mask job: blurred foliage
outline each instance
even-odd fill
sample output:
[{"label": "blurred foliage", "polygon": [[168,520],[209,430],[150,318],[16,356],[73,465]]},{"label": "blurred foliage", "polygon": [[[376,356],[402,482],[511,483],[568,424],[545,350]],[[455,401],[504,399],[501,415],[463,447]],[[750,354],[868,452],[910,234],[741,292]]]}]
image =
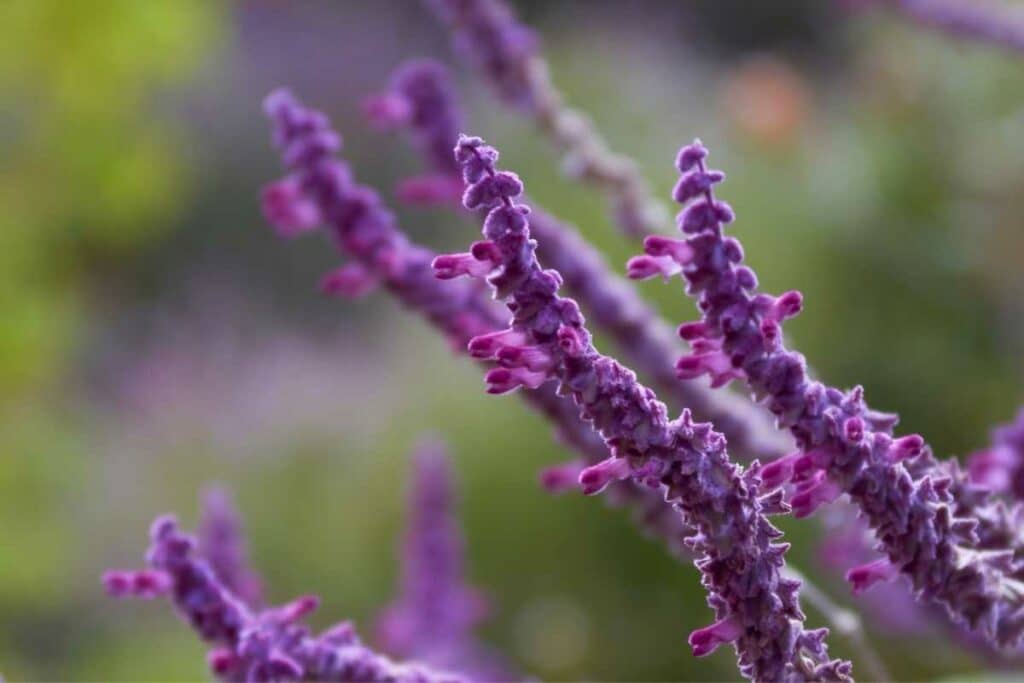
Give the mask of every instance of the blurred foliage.
[{"label": "blurred foliage", "polygon": [[79,607],[75,558],[90,551],[73,514],[87,462],[81,407],[65,403],[74,360],[92,320],[91,286],[152,236],[171,227],[185,188],[182,160],[175,149],[177,129],[170,117],[160,114],[157,98],[167,87],[183,85],[209,56],[223,16],[217,5],[199,0],[115,1],[11,0],[0,3],[0,201],[0,371],[0,508],[4,540],[0,547],[0,612],[18,617],[0,622],[0,660],[7,675],[20,678],[70,676],[54,655],[77,633],[73,615]]},{"label": "blurred foliage", "polygon": [[[730,651],[695,662],[685,646],[685,634],[711,618],[692,568],[682,567],[601,500],[546,496],[534,484],[537,468],[566,458],[545,424],[513,398],[484,398],[477,370],[382,294],[355,304],[319,301],[312,293],[319,272],[336,258],[321,240],[282,247],[258,221],[258,186],[281,173],[258,113],[259,96],[288,76],[337,121],[360,179],[386,190],[415,163],[402,143],[372,134],[354,117],[358,100],[393,66],[419,49],[444,56],[443,37],[414,4],[251,1],[230,6],[193,0],[10,0],[0,3],[0,204],[0,443],[5,456],[0,472],[0,667],[10,680],[193,680],[204,675],[203,647],[164,604],[112,602],[100,595],[97,577],[105,567],[138,565],[152,516],[173,509],[191,529],[200,486],[216,478],[233,488],[251,534],[254,559],[276,601],[312,591],[325,597],[317,625],[352,616],[363,632],[393,589],[407,450],[425,430],[449,440],[462,481],[472,580],[492,593],[497,609],[484,634],[540,679],[729,680],[737,677]],[[544,40],[555,80],[598,124],[616,149],[637,157],[660,196],[668,198],[675,148],[699,134],[729,177],[720,194],[738,210],[735,230],[768,291],[804,290],[807,311],[786,328],[822,379],[841,386],[863,383],[873,404],[902,413],[906,430],[923,432],[942,454],[962,453],[984,443],[988,426],[1011,416],[1022,397],[1024,213],[1024,72],[1018,59],[982,46],[965,46],[876,14],[848,20],[805,0],[759,8],[763,21],[743,21],[739,2],[652,2],[640,14],[615,3],[525,3]],[[556,156],[531,128],[462,73],[473,131],[498,144],[540,204],[573,222],[619,266],[638,248],[611,229],[602,199],[562,178]],[[954,644],[886,637],[867,617],[867,628],[899,680],[988,675]],[[444,248],[464,245],[479,228],[440,211],[398,211],[414,237]],[[796,563],[854,608],[841,579],[815,570],[815,524],[786,523]],[[693,318],[694,309],[677,284],[641,286],[673,321]],[[850,656],[843,639],[833,638],[832,649]]]},{"label": "blurred foliage", "polygon": [[83,315],[89,278],[128,255],[133,247],[172,224],[174,207],[180,200],[183,178],[172,129],[159,113],[153,99],[162,89],[193,76],[209,54],[221,15],[215,4],[200,0],[116,1],[11,0],[0,4],[0,97],[4,101],[0,193],[5,209],[0,226],[0,306],[5,312],[0,328],[0,405],[12,398],[12,393],[61,369]]}]

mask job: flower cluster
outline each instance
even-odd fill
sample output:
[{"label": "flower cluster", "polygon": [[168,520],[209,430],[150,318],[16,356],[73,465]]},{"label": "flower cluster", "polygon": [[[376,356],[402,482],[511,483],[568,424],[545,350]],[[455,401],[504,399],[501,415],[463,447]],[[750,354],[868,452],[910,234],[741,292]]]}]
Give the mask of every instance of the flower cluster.
[{"label": "flower cluster", "polygon": [[680,326],[679,334],[693,349],[676,366],[683,380],[708,374],[718,386],[742,378],[797,440],[799,451],[766,465],[760,472],[765,488],[792,486],[788,500],[796,517],[805,516],[846,492],[872,527],[885,558],[850,570],[848,577],[858,589],[899,574],[909,577],[919,597],[944,604],[952,615],[1003,645],[1018,643],[1024,624],[1018,565],[1013,554],[1020,541],[1016,511],[1006,511],[969,483],[954,462],[938,463],[919,435],[893,436],[896,417],[868,409],[859,386],[846,393],[809,379],[803,357],[785,347],[780,323],[800,313],[803,297],[796,291],[775,297],[757,292],[756,274],[743,264],[743,251],[738,241],[724,235],[723,226],[734,220],[732,209],[714,197],[712,189],[725,175],[705,168],[706,149],[697,141],[681,149],[676,162],[681,175],[673,197],[685,207],[678,217],[683,239],[647,238],[644,255],[633,259],[629,269],[636,275],[681,273],[687,283],[687,293],[697,299],[703,319]]},{"label": "flower cluster", "polygon": [[[446,450],[441,442],[427,440],[414,451],[408,515],[409,523],[402,556],[402,589],[398,599],[378,617],[376,641],[389,654],[418,662],[414,665],[398,665],[360,643],[351,624],[343,622],[314,637],[299,622],[319,604],[316,598],[304,597],[282,607],[263,608],[258,576],[248,567],[240,518],[224,488],[214,488],[207,491],[197,539],[181,533],[173,517],[162,517],[153,524],[147,570],[107,572],[102,579],[110,596],[151,599],[170,593],[178,609],[203,639],[216,645],[208,658],[213,673],[223,681],[282,681],[289,680],[430,682],[469,680],[511,680],[510,667],[478,641],[473,630],[487,608],[479,593],[465,584],[463,574],[463,541],[454,509],[456,492]],[[457,676],[440,672],[459,671]]]},{"label": "flower cluster", "polygon": [[[503,326],[502,314],[481,290],[466,283],[438,283],[430,267],[435,254],[427,248],[416,244],[398,228],[394,215],[384,207],[375,191],[354,181],[349,166],[333,156],[341,148],[341,137],[333,131],[323,113],[301,106],[288,91],[278,91],[267,97],[264,107],[274,126],[274,139],[291,174],[263,189],[263,214],[283,237],[293,236],[292,217],[299,213],[311,216],[307,231],[326,222],[337,249],[353,260],[324,278],[325,290],[335,294],[339,280],[348,283],[345,293],[357,288],[361,291],[379,284],[411,310],[422,316],[447,337],[455,349],[463,349],[470,338]],[[530,396],[531,404],[555,423],[560,437],[577,449],[601,458],[602,446],[551,391]]]},{"label": "flower cluster", "polygon": [[[600,251],[584,239],[577,229],[532,204],[531,233],[538,238],[538,257],[561,274],[565,285],[598,327],[612,338],[630,363],[653,380],[663,395],[677,405],[688,407],[696,417],[714,422],[727,437],[732,450],[749,458],[780,456],[791,450],[791,441],[769,423],[766,413],[735,394],[711,391],[703,385],[677,382],[672,361],[681,351],[671,327],[621,276],[611,270]],[[404,100],[407,114],[400,121],[411,134],[433,174],[418,186],[437,188],[429,203],[444,203],[450,196],[450,187],[457,187],[460,200],[464,181],[451,153],[458,134],[448,122],[463,120],[447,70],[435,61],[417,59],[402,65],[394,73],[389,91],[370,98],[370,102]],[[409,89],[400,85],[411,81],[420,84],[416,91],[431,93],[429,97],[414,97],[406,94]],[[434,150],[443,144],[448,151],[444,161],[439,160]],[[408,180],[399,189],[399,198],[408,199]],[[369,107],[371,120],[379,122],[378,107]]]},{"label": "flower cluster", "polygon": [[514,202],[524,188],[515,174],[496,170],[498,152],[478,138],[462,136],[455,149],[467,186],[463,201],[468,210],[488,210],[483,229],[484,240],[474,243],[470,252],[438,257],[433,265],[440,278],[458,274],[486,278],[497,298],[505,300],[513,316],[507,329],[475,337],[468,345],[474,357],[496,360],[500,365],[486,375],[488,393],[505,393],[521,387],[535,389],[553,380],[577,403],[582,419],[592,424],[606,442],[612,457],[582,470],[578,478],[586,493],[597,493],[613,481],[629,478],[660,489],[696,531],[689,541],[719,621],[690,635],[695,655],[707,654],[723,643],[734,642],[741,672],[757,680],[844,680],[850,672],[848,663],[829,659],[823,642],[826,630],[804,631],[798,600],[799,583],[781,577],[785,547],[775,541],[781,534],[765,517],[786,510],[778,494],[760,498],[756,473],[744,472],[727,458],[724,437],[706,423],[694,423],[687,410],[676,420],[668,420],[666,407],[623,366],[596,351],[576,302],[557,295],[562,282],[558,271],[542,269],[535,256],[536,244],[530,237],[529,208]]},{"label": "flower cluster", "polygon": [[452,144],[462,127],[460,112],[452,106],[453,86],[446,68],[434,60],[419,59],[408,62],[393,73],[389,89],[385,92],[368,98],[364,101],[364,110],[369,120],[382,131],[402,128],[411,131],[414,144],[425,159],[433,173],[404,180],[398,188],[398,195],[405,202],[416,204],[431,204],[455,202],[461,197],[462,184],[457,178],[457,169],[451,154]]},{"label": "flower cluster", "polygon": [[557,148],[564,151],[566,169],[574,176],[600,189],[606,196],[617,225],[628,235],[641,236],[655,232],[664,219],[664,208],[653,199],[635,164],[629,159],[611,152],[606,143],[586,116],[566,105],[562,96],[551,83],[547,66],[539,52],[539,42],[532,31],[517,20],[513,12],[500,0],[425,0],[427,4],[452,31],[453,44],[458,57],[475,66],[504,102],[534,119]]},{"label": "flower cluster", "polygon": [[214,645],[208,656],[209,667],[218,680],[229,682],[294,681],[392,681],[396,683],[455,683],[464,680],[461,676],[439,672],[425,666],[398,664],[363,645],[349,622],[342,622],[315,636],[300,622],[318,606],[318,599],[311,596],[302,597],[282,606],[256,610],[235,594],[217,574],[209,561],[196,554],[196,539],[180,531],[175,517],[163,516],[153,523],[147,561],[151,569],[136,571],[109,571],[102,577],[108,593],[116,597],[129,596],[150,598],[169,593],[177,609],[204,641]]},{"label": "flower cluster", "polygon": [[376,640],[389,652],[400,657],[416,659],[444,669],[458,670],[476,680],[510,680],[509,667],[474,638],[473,629],[487,613],[487,604],[480,592],[467,586],[463,574],[463,539],[454,510],[456,499],[452,472],[443,445],[432,440],[420,445],[413,456],[413,470],[408,503],[408,526],[402,549],[401,588],[398,598],[380,614],[376,627]]},{"label": "flower cluster", "polygon": [[[323,114],[303,107],[283,90],[268,97],[266,107],[275,125],[274,137],[286,158],[304,158],[304,165],[293,167],[293,175],[270,185],[264,192],[264,214],[283,236],[292,236],[280,222],[303,206],[319,216],[329,216],[334,243],[354,261],[343,268],[358,267],[385,284],[385,288],[409,308],[426,318],[433,326],[447,336],[455,349],[468,353],[467,344],[477,334],[501,329],[507,320],[486,293],[466,282],[439,283],[430,269],[429,261],[435,254],[414,242],[398,228],[393,215],[385,210],[372,190],[354,183],[348,166],[326,154],[299,154],[304,145],[316,146],[323,135],[340,144],[340,137],[330,130]],[[555,425],[558,436],[578,453],[583,464],[601,462],[608,455],[604,445],[588,426],[580,422],[572,405],[560,399],[551,386],[521,396]],[[675,553],[681,551],[688,531],[658,493],[623,481],[609,491],[614,503],[630,506],[646,529],[666,542]],[[543,483],[553,490],[565,490],[566,474],[580,467],[576,461],[541,473]],[[379,263],[397,261],[406,264],[404,269],[383,269]],[[356,226],[363,237],[352,239]],[[376,256],[378,252],[394,255],[386,259]],[[372,199],[372,204],[359,203],[362,198]],[[576,487],[575,476],[568,479]]]}]

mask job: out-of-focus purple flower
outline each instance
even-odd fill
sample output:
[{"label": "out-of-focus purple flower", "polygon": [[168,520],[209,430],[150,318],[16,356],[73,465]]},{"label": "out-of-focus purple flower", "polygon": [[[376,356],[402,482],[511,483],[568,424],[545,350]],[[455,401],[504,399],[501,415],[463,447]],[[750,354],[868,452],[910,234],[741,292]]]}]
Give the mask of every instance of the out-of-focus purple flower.
[{"label": "out-of-focus purple flower", "polygon": [[534,32],[518,21],[504,0],[425,0],[427,4],[451,31],[454,49],[459,57],[476,68],[504,102],[530,116],[565,155],[565,166],[569,174],[601,189],[609,201],[615,222],[626,234],[642,236],[654,232],[665,219],[662,206],[654,201],[635,164],[625,157],[613,154],[587,117],[567,106],[561,94],[552,84]]},{"label": "out-of-focus purple flower", "polygon": [[[539,258],[561,274],[569,291],[574,295],[596,325],[611,336],[631,364],[653,379],[659,389],[677,405],[689,407],[696,417],[714,422],[727,437],[732,451],[748,457],[776,457],[792,449],[792,440],[771,425],[767,412],[731,393],[715,392],[699,384],[677,382],[672,359],[680,354],[681,349],[667,322],[625,281],[608,266],[602,254],[583,238],[575,227],[561,221],[534,205],[531,215],[531,232],[537,237]],[[424,191],[430,197],[451,196],[452,189],[457,187],[459,200],[463,190],[462,174],[450,151],[457,138],[457,131],[445,122],[463,120],[450,79],[441,65],[426,60],[415,60],[399,67],[391,83],[399,83],[412,77],[437,82],[426,106],[419,106],[417,98],[410,98],[408,107],[413,113],[405,122],[434,175],[415,180],[439,185],[440,189]],[[471,256],[444,260],[445,272],[453,277],[464,273],[466,268],[478,271],[488,266]],[[442,163],[433,151],[440,145],[444,135],[447,154]]]},{"label": "out-of-focus purple flower", "polygon": [[390,653],[403,658],[411,658],[445,669],[458,670],[477,680],[510,680],[507,668],[474,637],[474,628],[486,614],[487,604],[480,592],[466,584],[463,565],[464,543],[454,509],[457,502],[453,476],[443,444],[430,441],[420,445],[414,454],[412,478],[408,500],[408,524],[402,549],[401,584],[398,599],[382,612],[376,626],[377,642]]},{"label": "out-of-focus purple flower", "polygon": [[[692,352],[678,361],[681,378],[707,374],[720,384],[740,376],[796,438],[801,452],[784,469],[796,488],[790,502],[800,516],[846,492],[865,515],[889,561],[911,580],[918,597],[943,603],[951,614],[1004,646],[1018,642],[1024,625],[1021,590],[1006,588],[1021,585],[1013,551],[1021,542],[1018,513],[995,508],[977,488],[970,486],[954,462],[938,463],[919,435],[893,438],[894,417],[869,410],[860,387],[845,393],[809,379],[803,357],[784,346],[780,323],[800,312],[803,299],[797,291],[777,297],[758,293],[754,271],[742,265],[743,251],[738,241],[723,234],[723,224],[732,221],[732,210],[714,197],[710,187],[725,177],[705,168],[706,149],[697,141],[681,150],[676,163],[682,176],[677,188],[676,197],[688,203],[678,217],[688,250],[678,250],[688,293],[698,299],[703,319],[680,326],[679,334],[691,344]],[[663,244],[647,250],[664,253]],[[786,478],[772,474],[772,479],[780,484]]]},{"label": "out-of-focus purple flower", "polygon": [[[886,560],[873,550],[872,533],[864,520],[855,518],[849,504],[840,503],[822,515],[825,527],[825,534],[816,548],[815,554],[823,567],[833,573],[843,573],[856,566]],[[873,627],[883,632],[905,635],[926,633],[935,622],[935,616],[923,605],[916,602],[906,587],[899,582],[874,583],[870,589],[858,594],[857,605],[872,618]]]},{"label": "out-of-focus purple flower", "polygon": [[[369,98],[365,110],[371,120],[383,128],[403,127],[412,132],[414,140],[422,155],[430,160],[431,167],[440,172],[458,170],[452,157],[452,140],[456,138],[463,126],[459,110],[452,106],[453,88],[451,77],[440,63],[429,59],[415,59],[402,64],[393,74],[387,91]],[[387,107],[382,102],[391,102]],[[394,115],[397,110],[402,115]]]},{"label": "out-of-focus purple flower", "polygon": [[992,435],[992,442],[990,446],[969,456],[967,463],[967,468],[971,481],[996,493],[1010,495],[1015,501],[1024,501],[1024,408],[1022,408],[1013,422],[995,429]]},{"label": "out-of-focus purple flower", "polygon": [[542,269],[535,256],[536,243],[530,238],[529,207],[515,203],[523,185],[514,174],[494,168],[499,153],[478,138],[462,136],[455,151],[469,186],[463,199],[468,210],[489,209],[483,228],[486,246],[473,248],[472,257],[493,264],[487,279],[498,298],[505,300],[513,316],[509,330],[470,342],[470,350],[498,361],[499,366],[488,375],[489,390],[498,392],[554,382],[577,403],[582,419],[591,423],[608,445],[611,458],[582,470],[579,480],[595,493],[613,480],[628,478],[658,488],[696,530],[689,541],[719,623],[692,635],[694,653],[704,655],[723,642],[734,642],[742,674],[757,680],[843,680],[849,677],[850,664],[828,658],[824,640],[827,630],[805,631],[797,597],[800,583],[780,576],[786,547],[774,542],[781,534],[766,518],[758,495],[756,474],[745,472],[728,460],[724,437],[707,424],[694,423],[686,410],[679,419],[670,421],[664,404],[627,369],[596,351],[576,302],[557,295],[562,282],[557,271]]},{"label": "out-of-focus purple flower", "polygon": [[453,44],[459,57],[478,68],[506,102],[528,111],[543,106],[530,74],[531,60],[538,50],[538,39],[533,31],[517,21],[509,7],[499,0],[426,0],[426,4],[453,32]]},{"label": "out-of-focus purple flower", "polygon": [[[340,146],[340,137],[332,131],[324,114],[300,105],[286,90],[272,93],[265,102],[265,108],[274,125],[274,139],[293,175],[270,186],[285,183],[302,188],[295,201],[312,202],[326,219],[335,245],[381,282],[383,287],[410,309],[424,317],[447,337],[455,349],[465,351],[468,341],[477,336],[503,327],[505,319],[501,311],[482,289],[472,283],[441,283],[434,277],[431,264],[435,254],[427,248],[413,243],[405,233],[399,230],[394,218],[372,190],[353,181],[349,167],[331,154]],[[548,390],[527,395],[528,402],[555,424],[560,438],[592,460],[604,458],[604,447],[591,431],[579,422],[572,407]],[[267,213],[267,219],[274,220],[274,214]]]},{"label": "out-of-focus purple flower", "polygon": [[262,603],[262,579],[249,567],[245,539],[240,518],[227,491],[219,486],[207,490],[203,499],[203,510],[198,531],[198,552],[206,560],[224,586],[251,607],[259,607]]},{"label": "out-of-focus purple flower", "polygon": [[[485,340],[486,333],[504,328],[507,319],[480,287],[464,282],[439,283],[429,268],[433,252],[411,242],[396,226],[393,216],[376,203],[368,206],[359,198],[374,195],[365,188],[354,186],[347,166],[324,155],[318,158],[312,155],[290,154],[310,160],[292,179],[306,188],[298,200],[313,200],[322,214],[330,216],[335,244],[383,282],[385,289],[447,336],[457,350],[466,353],[468,342]],[[671,550],[679,553],[689,532],[676,513],[657,492],[623,481],[612,487],[609,498],[615,504],[631,507],[639,521],[654,535],[665,540]],[[601,462],[608,454],[602,440],[585,424],[580,421],[573,406],[556,395],[553,386],[522,394],[523,398],[555,425],[559,439],[579,452],[587,463]],[[271,117],[275,123],[274,138],[283,149],[301,146],[307,136],[315,146],[318,131],[327,124],[323,115],[303,107],[283,90],[268,98]],[[621,310],[623,333],[629,333],[633,319],[624,312],[635,309],[619,305],[619,298],[608,299],[609,310]],[[394,254],[385,263],[399,260],[407,266],[401,270],[379,268],[378,251]],[[566,250],[592,249],[579,237],[578,244],[566,243]],[[631,290],[619,283],[614,290],[622,295]],[[655,344],[648,349],[653,359],[659,345]],[[736,435],[742,434],[742,419],[736,426]],[[506,332],[497,332],[494,342],[498,343]],[[452,262],[453,269],[460,262],[472,263],[464,259]],[[664,364],[664,353],[655,361]],[[480,355],[469,347],[470,356]]]},{"label": "out-of-focus purple flower", "polygon": [[235,683],[314,680],[319,681],[393,681],[397,683],[455,683],[466,679],[458,675],[442,673],[422,665],[395,663],[363,645],[349,622],[342,622],[315,636],[300,622],[319,605],[316,597],[306,596],[282,606],[255,611],[229,589],[208,562],[195,556],[196,540],[180,531],[175,517],[166,516],[156,519],[151,530],[151,544],[146,559],[152,569],[139,571],[111,571],[104,574],[104,584],[112,595],[152,597],[153,589],[139,590],[139,586],[160,583],[159,593],[169,593],[177,609],[203,639],[215,646],[208,656],[209,667],[218,680]]}]

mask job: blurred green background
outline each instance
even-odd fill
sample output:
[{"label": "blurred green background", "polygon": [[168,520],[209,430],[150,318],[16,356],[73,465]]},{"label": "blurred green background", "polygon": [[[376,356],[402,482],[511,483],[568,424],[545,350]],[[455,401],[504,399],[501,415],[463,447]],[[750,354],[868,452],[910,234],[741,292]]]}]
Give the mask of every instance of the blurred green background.
[{"label": "blurred green background", "polygon": [[[0,610],[0,671],[10,680],[178,680],[206,678],[203,647],[165,605],[105,600],[98,578],[104,567],[140,565],[151,518],[175,510],[191,528],[202,484],[218,480],[232,487],[247,522],[254,561],[277,600],[312,591],[325,598],[318,626],[348,615],[365,628],[393,591],[409,448],[427,430],[449,440],[462,484],[471,576],[499,606],[484,635],[527,671],[549,680],[734,680],[731,651],[694,661],[685,643],[687,632],[711,619],[695,575],[636,532],[624,513],[583,497],[550,498],[535,486],[537,468],[565,458],[546,425],[512,397],[486,398],[477,370],[382,294],[355,303],[324,300],[314,284],[337,260],[325,239],[279,243],[258,214],[259,187],[281,174],[259,106],[263,94],[282,83],[333,116],[361,179],[389,194],[395,180],[419,166],[401,140],[375,135],[359,117],[359,104],[405,58],[429,54],[451,62],[446,34],[418,3],[409,1],[6,0],[0,3]],[[822,377],[839,386],[863,384],[873,405],[902,413],[904,430],[924,433],[940,455],[962,455],[986,443],[988,428],[1011,417],[1024,397],[1024,58],[984,46],[958,43],[878,12],[852,16],[826,2],[537,2],[516,2],[521,15],[540,31],[556,84],[603,129],[615,149],[636,157],[659,195],[668,198],[677,146],[700,135],[729,177],[720,193],[739,213],[735,229],[767,291],[804,290],[807,310],[786,329]],[[499,146],[540,203],[575,223],[619,265],[636,250],[609,225],[601,198],[560,178],[558,158],[528,124],[502,108],[470,74],[456,65],[475,132]],[[987,678],[986,663],[927,628],[906,634],[866,609],[867,632],[898,679]],[[414,236],[441,249],[467,244],[477,228],[443,212],[399,212]],[[816,563],[816,524],[789,525],[795,563],[849,606],[849,590]],[[695,309],[677,287],[643,286],[671,320],[691,319]]]}]

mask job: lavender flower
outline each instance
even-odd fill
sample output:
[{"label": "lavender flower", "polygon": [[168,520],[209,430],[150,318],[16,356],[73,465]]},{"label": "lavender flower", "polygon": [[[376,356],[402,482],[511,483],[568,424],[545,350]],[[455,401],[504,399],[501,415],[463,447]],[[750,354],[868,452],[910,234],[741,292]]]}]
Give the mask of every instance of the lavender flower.
[{"label": "lavender flower", "polygon": [[996,493],[1008,495],[1015,501],[1024,501],[1024,408],[1022,408],[1013,422],[993,430],[991,446],[969,456],[967,466],[970,479],[975,483]]},{"label": "lavender flower", "polygon": [[199,553],[208,561],[219,581],[247,605],[251,607],[259,607],[262,603],[262,582],[259,576],[249,567],[241,521],[228,493],[224,488],[216,487],[207,491],[204,497],[203,514],[199,525],[198,538]]},{"label": "lavender flower", "polygon": [[610,202],[617,225],[627,234],[640,236],[654,232],[665,219],[663,207],[653,199],[634,163],[625,157],[613,154],[586,116],[566,105],[562,96],[550,81],[547,65],[539,53],[539,42],[531,30],[520,23],[502,0],[425,0],[427,4],[452,31],[454,48],[459,56],[476,67],[503,101],[531,116],[565,154],[565,165],[571,175],[599,188]]},{"label": "lavender flower", "polygon": [[195,557],[196,540],[180,531],[175,517],[166,516],[156,519],[151,530],[151,544],[146,560],[152,569],[139,571],[109,571],[102,577],[108,591],[113,596],[153,597],[158,594],[169,593],[177,609],[204,640],[215,646],[208,656],[210,668],[218,680],[229,682],[292,681],[393,681],[397,683],[454,683],[465,679],[457,675],[438,672],[424,666],[397,664],[369,649],[360,642],[349,622],[341,622],[315,637],[299,622],[319,605],[316,597],[305,596],[283,606],[254,611],[229,589],[205,560]]},{"label": "lavender flower", "polygon": [[[348,167],[337,161],[330,161],[327,153],[316,155],[297,152],[306,144],[315,148],[321,135],[329,131],[323,114],[303,108],[288,94],[282,91],[269,96],[266,107],[277,128],[274,136],[288,157],[306,160],[294,174],[269,186],[264,192],[264,212],[285,236],[290,235],[276,222],[293,214],[290,203],[313,208],[318,216],[329,216],[338,249],[357,259],[342,268],[358,266],[364,276],[384,283],[387,290],[449,338],[453,347],[465,353],[469,340],[479,333],[501,329],[506,319],[482,290],[467,283],[438,283],[428,265],[435,254],[413,243],[396,227],[393,216],[382,208],[372,190],[353,184]],[[664,539],[671,550],[679,553],[689,532],[674,512],[657,493],[624,481],[612,487],[609,498],[614,503],[634,508],[635,516],[651,534]],[[527,402],[556,426],[558,436],[591,463],[601,462],[608,454],[600,438],[578,419],[574,407],[557,396],[551,386],[522,395]],[[382,267],[391,261],[405,264],[402,269]],[[341,142],[332,132],[327,138]],[[279,200],[283,193],[288,201]]]},{"label": "lavender flower", "polygon": [[[1022,590],[1012,548],[1018,545],[1017,514],[991,504],[976,488],[970,487],[954,462],[938,464],[920,436],[893,437],[896,417],[869,410],[860,387],[845,393],[808,379],[804,358],[784,346],[780,324],[800,312],[803,300],[797,291],[777,297],[756,293],[757,281],[753,271],[742,265],[743,252],[737,240],[723,236],[723,226],[734,219],[729,205],[714,198],[711,188],[725,176],[705,168],[706,149],[698,142],[681,149],[676,163],[682,175],[673,195],[685,206],[678,223],[686,238],[667,244],[661,239],[648,239],[641,261],[656,262],[663,273],[680,268],[688,284],[687,293],[698,298],[703,320],[681,325],[679,333],[694,349],[676,364],[682,379],[708,374],[717,385],[741,377],[796,438],[801,451],[764,466],[760,477],[771,485],[796,484],[789,501],[796,516],[805,516],[846,492],[866,517],[890,563],[911,581],[920,598],[941,602],[955,616],[1003,646],[1018,642],[1024,622],[1020,603]],[[874,581],[891,574],[878,563],[853,570],[849,576],[857,582]]]},{"label": "lavender flower", "polygon": [[483,230],[485,240],[474,244],[469,253],[437,257],[433,267],[443,275],[455,268],[473,276],[485,266],[496,297],[506,301],[513,316],[509,329],[475,337],[468,346],[474,357],[498,360],[499,366],[485,376],[489,393],[504,393],[521,387],[535,388],[552,381],[578,404],[581,416],[600,433],[613,456],[582,471],[579,482],[594,494],[612,482],[628,477],[661,490],[696,531],[689,540],[718,621],[691,634],[690,642],[696,656],[709,653],[722,643],[735,643],[741,674],[759,680],[843,680],[849,676],[850,664],[828,658],[824,640],[827,630],[805,631],[797,596],[800,583],[780,577],[786,547],[774,542],[781,534],[764,515],[785,509],[777,495],[759,499],[757,477],[729,462],[724,437],[707,424],[694,423],[688,411],[670,422],[665,406],[627,369],[595,350],[576,302],[557,295],[562,280],[555,270],[542,270],[535,256],[536,243],[530,238],[529,208],[514,201],[524,190],[516,175],[495,169],[498,153],[478,138],[461,137],[455,151],[468,185],[463,201],[468,210],[489,209]]},{"label": "lavender flower", "polygon": [[[286,227],[294,206],[309,208],[316,213],[318,223],[329,222],[331,235],[338,250],[352,257],[363,277],[379,283],[407,307],[425,318],[448,338],[454,348],[464,350],[468,340],[479,334],[501,328],[505,320],[498,309],[479,288],[467,283],[439,284],[431,269],[434,253],[425,247],[415,244],[397,227],[394,216],[381,204],[378,196],[369,188],[356,184],[347,165],[331,157],[341,146],[341,138],[333,131],[322,113],[303,107],[287,91],[277,91],[266,99],[265,108],[275,127],[274,138],[293,174],[268,186],[263,192],[263,209],[268,220],[285,236],[291,236]],[[550,391],[533,393],[528,399],[532,406],[555,423],[560,438],[592,459],[604,458],[604,446],[576,418],[573,410]]]},{"label": "lavender flower", "polygon": [[432,60],[421,59],[407,62],[394,71],[388,91],[369,98],[364,102],[364,110],[372,123],[385,130],[401,127],[411,131],[414,144],[433,170],[435,174],[407,179],[399,186],[398,194],[404,201],[420,204],[430,204],[456,202],[462,195],[462,183],[457,178],[457,168],[451,156],[451,147],[462,126],[460,112],[449,104],[453,98],[450,76],[444,66]]},{"label": "lavender flower", "polygon": [[[697,418],[714,422],[727,437],[732,450],[748,457],[778,457],[792,450],[792,442],[768,422],[767,413],[733,393],[715,392],[699,384],[678,382],[671,359],[677,357],[681,350],[670,326],[622,278],[609,268],[601,253],[583,238],[576,228],[533,206],[530,231],[538,238],[538,254],[542,261],[560,272],[568,289],[580,302],[600,329],[608,333],[632,364],[654,380],[655,384],[678,405],[688,407]],[[434,172],[432,185],[442,189],[433,199],[443,202],[450,194],[450,187],[458,187],[460,199],[463,183],[460,171],[450,152],[458,134],[450,122],[463,120],[448,75],[443,66],[429,60],[413,60],[399,67],[392,79],[392,89],[372,100],[403,99],[407,115],[401,120],[423,154],[424,161]],[[400,85],[410,81],[420,84],[414,91],[430,93],[424,97],[409,96]],[[435,152],[443,144],[447,150],[443,161]],[[440,178],[449,177],[447,185]]]},{"label": "lavender flower", "polygon": [[381,613],[376,628],[377,640],[387,651],[404,658],[413,658],[441,668],[456,669],[478,680],[510,680],[507,668],[474,638],[473,629],[487,612],[486,601],[478,591],[466,585],[463,570],[463,537],[454,513],[456,497],[449,463],[443,445],[436,442],[424,442],[414,454],[413,476],[408,505],[409,520],[402,552],[401,590],[398,599]]}]

